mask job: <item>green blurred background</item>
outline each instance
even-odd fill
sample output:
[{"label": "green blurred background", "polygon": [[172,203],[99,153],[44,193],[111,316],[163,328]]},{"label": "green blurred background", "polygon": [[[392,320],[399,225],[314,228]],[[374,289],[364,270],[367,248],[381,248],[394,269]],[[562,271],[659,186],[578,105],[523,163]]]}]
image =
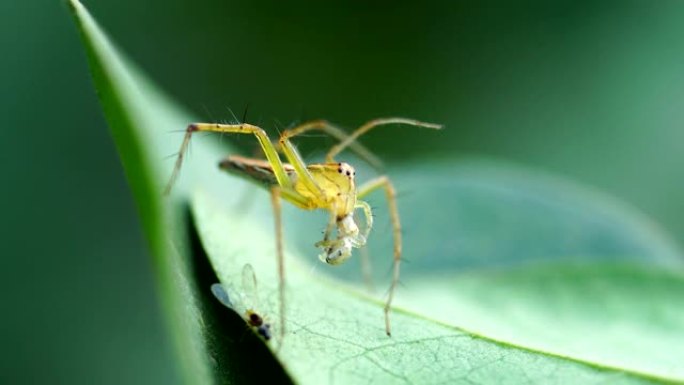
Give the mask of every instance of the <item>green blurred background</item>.
[{"label": "green blurred background", "polygon": [[[123,50],[167,91],[206,120],[230,119],[229,106],[239,115],[249,103],[249,121],[273,130],[276,121],[286,125],[296,120],[323,117],[350,127],[377,116],[398,115],[444,123],[448,129],[440,135],[421,135],[409,130],[370,134],[365,142],[385,158],[395,160],[477,154],[506,159],[590,184],[635,205],[684,243],[684,155],[684,3],[677,1],[528,2],[511,5],[506,2],[428,2],[414,3],[347,1],[326,2],[191,0],[87,1],[83,2]],[[66,5],[55,0],[0,1],[1,82],[0,105],[4,126],[0,152],[2,175],[3,311],[1,324],[0,383],[130,384],[179,383],[173,356],[156,299],[151,264],[129,192],[90,79],[79,37]],[[250,137],[236,140],[244,149],[254,146]],[[305,153],[316,148],[307,141]]]}]

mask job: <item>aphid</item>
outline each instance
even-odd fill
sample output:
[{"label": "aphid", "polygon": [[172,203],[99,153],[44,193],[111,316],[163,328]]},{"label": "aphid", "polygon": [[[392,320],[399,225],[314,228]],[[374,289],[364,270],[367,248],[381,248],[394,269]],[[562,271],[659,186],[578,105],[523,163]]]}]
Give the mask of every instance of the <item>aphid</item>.
[{"label": "aphid", "polygon": [[[329,219],[322,240],[314,244],[321,249],[320,260],[331,265],[339,265],[351,257],[352,249],[364,246],[373,225],[373,218],[370,205],[361,199],[375,190],[384,189],[388,203],[394,238],[393,273],[384,310],[386,334],[391,335],[389,314],[396,286],[399,279],[402,244],[401,229],[394,186],[387,176],[379,176],[357,187],[355,181],[355,170],[350,164],[336,161],[335,157],[349,146],[371,163],[379,163],[373,155],[355,141],[359,137],[375,127],[390,124],[404,124],[435,129],[441,129],[440,125],[402,118],[383,118],[370,121],[360,127],[350,135],[323,120],[312,121],[282,132],[277,146],[289,163],[282,163],[276,147],[261,128],[247,123],[237,124],[197,123],[188,125],[172,175],[164,192],[169,192],[179,174],[184,156],[193,132],[207,132],[249,134],[256,136],[267,160],[254,159],[237,156],[230,156],[220,162],[220,168],[234,174],[240,175],[257,182],[270,191],[275,220],[277,263],[278,261],[280,315],[281,320],[280,335],[284,334],[285,305],[284,296],[285,280],[282,237],[281,198],[304,210],[322,209],[329,212]],[[320,130],[341,141],[328,151],[325,163],[305,164],[290,139],[311,130]],[[361,209],[365,218],[365,228],[362,233],[353,216],[355,209]],[[330,237],[336,229],[336,238]]]},{"label": "aphid", "polygon": [[219,283],[212,284],[211,289],[214,296],[224,305],[232,309],[243,317],[246,323],[261,337],[268,342],[271,338],[271,325],[265,321],[261,314],[256,310],[259,306],[256,276],[252,267],[250,264],[244,264],[242,272],[242,292],[238,292],[229,286],[230,295],[224,288],[224,286]]}]

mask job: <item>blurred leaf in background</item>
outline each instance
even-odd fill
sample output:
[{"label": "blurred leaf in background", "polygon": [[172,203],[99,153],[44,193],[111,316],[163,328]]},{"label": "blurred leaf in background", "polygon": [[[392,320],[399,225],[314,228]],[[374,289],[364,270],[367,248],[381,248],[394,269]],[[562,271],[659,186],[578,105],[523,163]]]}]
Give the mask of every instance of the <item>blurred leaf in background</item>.
[{"label": "blurred leaf in background", "polygon": [[[298,119],[323,117],[351,126],[375,116],[396,114],[434,120],[448,125],[442,137],[404,133],[393,140],[382,134],[368,136],[367,144],[389,159],[413,159],[475,152],[505,158],[573,177],[619,196],[644,210],[680,241],[684,238],[681,193],[682,93],[681,52],[683,6],[678,2],[634,3],[586,2],[466,5],[341,2],[325,4],[288,3],[160,2],[86,3],[117,40],[164,87],[208,120],[228,119],[227,105],[237,111],[250,104],[250,120],[272,129],[274,117],[284,125]],[[3,376],[10,382],[42,381],[88,383],[95,377],[111,383],[169,383],[176,375],[152,291],[152,277],[127,188],[90,87],[82,54],[63,6],[46,2],[3,2],[2,44],[8,50],[2,63],[3,105],[6,127],[1,154],[6,178],[3,189],[6,279],[7,312]],[[235,139],[243,148],[252,149],[251,139]],[[311,153],[317,143],[302,148]]]}]

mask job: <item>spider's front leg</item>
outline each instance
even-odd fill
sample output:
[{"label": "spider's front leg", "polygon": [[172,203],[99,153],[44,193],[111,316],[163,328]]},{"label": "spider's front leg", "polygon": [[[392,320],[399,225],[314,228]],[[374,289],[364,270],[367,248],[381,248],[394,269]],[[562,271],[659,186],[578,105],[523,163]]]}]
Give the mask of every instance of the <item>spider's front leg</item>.
[{"label": "spider's front leg", "polygon": [[274,213],[274,220],[276,239],[276,248],[277,266],[279,281],[279,305],[280,319],[279,340],[282,342],[285,332],[285,271],[284,258],[283,237],[282,210],[281,199],[286,200],[296,206],[302,208],[306,208],[308,204],[308,200],[292,189],[277,185],[273,185],[270,190],[271,194],[271,201]]},{"label": "spider's front leg", "polygon": [[274,212],[274,219],[276,238],[276,247],[277,265],[279,280],[279,306],[280,320],[279,343],[282,344],[285,331],[285,301],[284,297],[285,289],[285,282],[284,263],[282,222],[281,191],[280,186],[273,186],[271,189],[271,201]]},{"label": "spider's front leg", "polygon": [[[319,130],[327,134],[341,142],[346,141],[349,136],[346,132],[325,120],[313,120],[301,124],[291,129],[283,131],[280,138],[281,143],[285,140],[289,140],[296,136],[298,136],[310,131]],[[349,144],[349,148],[374,168],[378,170],[383,169],[383,162],[369,150],[359,142],[353,141]]]},{"label": "spider's front leg", "polygon": [[198,123],[193,123],[188,126],[183,141],[179,150],[171,176],[164,190],[165,195],[169,194],[179,175],[192,135],[197,132],[229,133],[254,135],[257,139],[268,161],[272,168],[277,181],[280,186],[290,188],[292,184],[287,174],[275,148],[270,141],[264,130],[257,126],[245,123],[241,124]]},{"label": "spider's front leg", "polygon": [[260,144],[275,179],[274,185],[271,186],[271,194],[274,211],[276,238],[276,248],[279,282],[280,316],[281,325],[280,332],[281,341],[285,331],[285,284],[282,230],[281,207],[280,199],[284,199],[301,208],[310,209],[317,207],[322,195],[321,189],[315,182],[293,146],[287,146],[286,157],[293,166],[298,178],[316,199],[313,200],[295,191],[293,184],[280,159],[276,149],[262,128],[246,123],[239,124],[193,123],[188,126],[171,176],[165,190],[166,195],[170,192],[179,174],[191,138],[194,133],[199,132],[229,133],[254,135]]}]

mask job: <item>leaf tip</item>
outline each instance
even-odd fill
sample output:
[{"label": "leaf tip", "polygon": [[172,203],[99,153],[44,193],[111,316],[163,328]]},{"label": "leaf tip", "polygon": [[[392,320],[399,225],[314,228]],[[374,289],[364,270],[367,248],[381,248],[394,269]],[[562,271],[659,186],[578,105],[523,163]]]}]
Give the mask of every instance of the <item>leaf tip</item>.
[{"label": "leaf tip", "polygon": [[72,12],[76,13],[82,9],[83,7],[79,0],[66,0],[67,5],[71,8]]}]

